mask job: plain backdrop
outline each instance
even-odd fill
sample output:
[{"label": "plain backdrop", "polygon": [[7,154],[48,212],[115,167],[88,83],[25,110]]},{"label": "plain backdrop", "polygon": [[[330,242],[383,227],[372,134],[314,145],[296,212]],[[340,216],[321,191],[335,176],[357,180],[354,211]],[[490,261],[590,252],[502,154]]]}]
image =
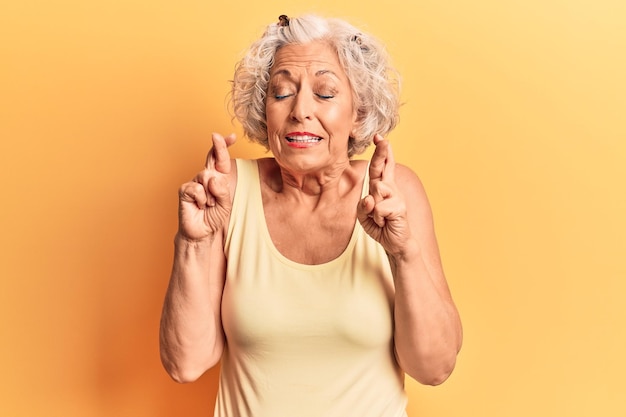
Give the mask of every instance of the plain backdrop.
[{"label": "plain backdrop", "polygon": [[[624,416],[626,256],[626,2],[619,0],[516,0],[260,1],[26,0],[0,4],[0,340],[0,415],[14,417],[211,416],[219,370],[213,369],[192,385],[175,385],[164,372],[158,358],[158,321],[169,274],[177,216],[177,189],[202,167],[212,131],[242,133],[227,111],[226,98],[234,66],[245,48],[282,14],[297,15],[307,12],[342,17],[382,38],[403,77],[401,123],[390,136],[397,160],[413,168],[424,182],[432,204],[447,277],[464,322],[465,341],[455,372],[442,387],[422,387],[407,377],[410,417]],[[265,151],[241,138],[232,149],[233,157],[264,157]]]}]

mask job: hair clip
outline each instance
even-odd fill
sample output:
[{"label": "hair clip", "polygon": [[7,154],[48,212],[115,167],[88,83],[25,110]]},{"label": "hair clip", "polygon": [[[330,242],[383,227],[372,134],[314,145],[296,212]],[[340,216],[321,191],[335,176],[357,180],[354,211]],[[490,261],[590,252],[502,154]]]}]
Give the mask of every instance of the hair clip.
[{"label": "hair clip", "polygon": [[279,17],[279,21],[277,24],[278,26],[283,27],[288,27],[289,25],[289,17],[286,15],[280,15]]},{"label": "hair clip", "polygon": [[360,45],[362,44],[362,40],[360,34],[357,34],[352,37],[351,41],[357,43],[355,44]]}]

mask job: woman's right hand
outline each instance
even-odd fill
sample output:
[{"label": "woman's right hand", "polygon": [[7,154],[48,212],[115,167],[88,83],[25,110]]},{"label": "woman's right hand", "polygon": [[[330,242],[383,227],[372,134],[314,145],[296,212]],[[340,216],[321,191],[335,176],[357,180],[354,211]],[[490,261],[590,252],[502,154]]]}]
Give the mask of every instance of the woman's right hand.
[{"label": "woman's right hand", "polygon": [[182,185],[179,190],[179,236],[191,241],[200,241],[213,235],[223,229],[229,217],[232,205],[230,193],[229,175],[231,170],[231,159],[227,148],[236,141],[235,133],[225,137],[215,133],[212,135],[213,145],[207,156],[205,167],[193,180]]}]

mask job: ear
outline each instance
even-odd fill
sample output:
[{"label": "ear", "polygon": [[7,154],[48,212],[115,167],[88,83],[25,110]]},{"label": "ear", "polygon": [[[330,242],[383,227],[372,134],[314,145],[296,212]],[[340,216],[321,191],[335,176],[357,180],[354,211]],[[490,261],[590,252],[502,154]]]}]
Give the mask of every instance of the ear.
[{"label": "ear", "polygon": [[349,136],[353,139],[356,137],[355,133],[358,129],[360,126],[359,116],[357,110],[355,109],[352,116],[351,123],[351,128]]}]

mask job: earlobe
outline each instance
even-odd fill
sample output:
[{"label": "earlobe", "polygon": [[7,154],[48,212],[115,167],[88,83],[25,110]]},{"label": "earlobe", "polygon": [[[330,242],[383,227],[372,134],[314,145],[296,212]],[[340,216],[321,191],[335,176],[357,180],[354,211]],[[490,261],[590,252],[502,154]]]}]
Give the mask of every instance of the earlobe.
[{"label": "earlobe", "polygon": [[350,131],[349,136],[353,139],[357,137],[356,132],[360,126],[359,117],[359,112],[356,110],[353,111],[352,120],[352,127]]},{"label": "earlobe", "polygon": [[355,139],[357,135],[355,134],[357,130],[358,125],[356,119],[353,119],[352,126],[352,128],[349,133],[349,138],[353,140],[355,140]]}]

